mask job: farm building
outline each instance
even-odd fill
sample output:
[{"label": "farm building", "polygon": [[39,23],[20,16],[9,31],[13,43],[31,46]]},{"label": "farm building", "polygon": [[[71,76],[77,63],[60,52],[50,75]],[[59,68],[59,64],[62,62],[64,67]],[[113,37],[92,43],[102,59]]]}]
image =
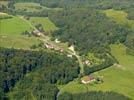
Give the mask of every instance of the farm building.
[{"label": "farm building", "polygon": [[32,31],[33,35],[38,36],[38,37],[42,36],[42,34],[39,30],[36,30]]},{"label": "farm building", "polygon": [[86,60],[82,63],[86,65],[91,65],[90,61],[88,60]]},{"label": "farm building", "polygon": [[48,43],[47,44],[46,42],[45,47],[49,49],[53,49],[54,47],[54,46]]},{"label": "farm building", "polygon": [[55,39],[55,43],[59,43],[61,42],[57,39]]},{"label": "farm building", "polygon": [[89,75],[90,76],[83,77],[85,78],[81,80],[83,81],[80,81],[84,84],[87,84],[95,81],[95,78],[93,76]]},{"label": "farm building", "polygon": [[69,54],[68,53],[67,57],[72,58],[74,56]]}]

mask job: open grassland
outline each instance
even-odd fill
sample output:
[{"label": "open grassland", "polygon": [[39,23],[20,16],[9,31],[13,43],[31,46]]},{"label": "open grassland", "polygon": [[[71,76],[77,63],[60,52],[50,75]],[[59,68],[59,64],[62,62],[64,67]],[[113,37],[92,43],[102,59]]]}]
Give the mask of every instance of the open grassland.
[{"label": "open grassland", "polygon": [[134,20],[131,20],[127,19],[127,15],[128,16],[126,12],[119,10],[115,10],[112,9],[108,10],[104,10],[103,13],[107,14],[105,15],[117,22],[118,24],[127,25],[133,29],[134,31]]},{"label": "open grassland", "polygon": [[30,49],[31,46],[35,44],[35,45],[39,43],[38,39],[35,37],[30,37],[22,35],[22,32],[27,31],[31,31],[33,28],[29,23],[18,17],[14,16],[11,17],[13,18],[0,19],[0,47],[10,48],[14,47],[12,48],[23,49]]},{"label": "open grassland", "polygon": [[40,12],[42,10],[62,10],[62,8],[50,8],[39,5],[41,4],[35,3],[27,2],[25,3],[15,3],[15,5],[14,5],[16,10],[24,10],[28,12]]},{"label": "open grassland", "polygon": [[46,31],[44,32],[50,32],[58,29],[55,25],[55,24],[51,22],[51,20],[47,17],[43,18],[45,17],[32,17],[31,16],[30,21],[33,25],[37,25],[40,24],[42,25],[44,30]]},{"label": "open grassland", "polygon": [[13,16],[12,18],[6,19],[0,19],[0,34],[6,34],[10,35],[8,34],[13,35],[19,35],[23,32],[27,30],[27,31],[32,30],[31,26],[24,21],[18,17]]},{"label": "open grassland", "polygon": [[15,9],[21,10],[25,10],[29,12],[39,11],[43,8],[39,5],[41,4],[35,3],[17,3],[13,6],[15,6]]},{"label": "open grassland", "polygon": [[64,86],[59,86],[60,90],[61,88],[61,93],[65,92],[76,93],[86,92],[88,91],[95,90],[100,91],[98,90],[107,91],[113,91],[121,93],[133,99],[134,99],[134,89],[133,85],[134,81],[134,61],[134,56],[128,55],[126,53],[126,47],[124,45],[120,44],[121,45],[111,45],[112,53],[119,62],[119,64],[117,65],[115,65],[107,69],[94,73],[94,76],[103,76],[103,78],[104,82],[101,84],[95,84],[95,83],[84,85],[85,84],[81,84],[77,81],[73,81],[68,84]]},{"label": "open grassland", "polygon": [[5,35],[0,35],[0,47],[10,48],[25,49],[30,49],[31,46],[36,45],[40,43],[38,39],[39,38],[33,37],[19,36],[15,36],[7,35],[3,36]]}]

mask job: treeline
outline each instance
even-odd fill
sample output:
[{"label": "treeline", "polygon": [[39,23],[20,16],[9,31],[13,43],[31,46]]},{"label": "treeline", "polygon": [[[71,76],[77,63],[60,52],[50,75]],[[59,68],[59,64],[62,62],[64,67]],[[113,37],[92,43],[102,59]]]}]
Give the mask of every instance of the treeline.
[{"label": "treeline", "polygon": [[76,94],[71,94],[66,92],[60,95],[58,100],[131,100],[131,99],[121,94],[119,94],[115,92],[105,92],[97,91],[99,92],[93,91],[89,92]]},{"label": "treeline", "polygon": [[[78,76],[79,72],[79,66],[76,60],[76,58],[72,58],[72,59],[65,57],[67,56],[59,53],[47,51],[28,51],[24,50],[8,49],[0,48],[0,87],[1,93],[0,97],[3,98],[4,98],[4,94],[10,91],[16,84],[16,82],[23,78],[27,73],[29,73],[34,70],[36,71],[38,69],[44,68],[44,70],[42,73],[44,81],[45,82],[51,85],[52,84],[54,84],[58,82],[58,84],[64,84],[72,80]],[[32,79],[30,80],[23,80],[25,81],[30,81],[28,82],[26,82],[27,84],[32,80]],[[47,86],[46,87],[49,91],[49,87]],[[26,83],[24,81],[24,84]],[[25,84],[24,86],[25,88]],[[52,91],[53,93],[53,90]]]},{"label": "treeline", "polygon": [[87,75],[88,75],[95,72],[102,70],[111,66],[116,63],[120,63],[111,55],[107,56],[103,56],[105,57],[101,58],[105,60],[99,65],[93,65],[89,67],[90,66],[85,66],[84,69],[84,74]]},{"label": "treeline", "polygon": [[69,11],[71,10],[67,9],[59,13],[54,13],[50,18],[59,28],[60,26],[60,30],[54,32],[53,35],[54,37],[59,38],[60,38],[60,40],[64,42],[68,41],[70,45],[71,44],[75,44],[76,48],[76,50],[83,54],[90,52],[102,54],[110,52],[110,50],[109,45],[115,43],[124,43],[126,40],[127,35],[131,33],[131,32],[126,26],[122,26],[118,25],[114,22],[109,19],[103,14],[93,9],[92,10],[82,9],[76,9]]}]

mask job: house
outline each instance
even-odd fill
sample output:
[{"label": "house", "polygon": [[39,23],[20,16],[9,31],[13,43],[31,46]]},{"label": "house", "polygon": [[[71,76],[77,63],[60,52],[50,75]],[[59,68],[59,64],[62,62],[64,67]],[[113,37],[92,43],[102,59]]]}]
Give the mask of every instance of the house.
[{"label": "house", "polygon": [[69,54],[68,53],[67,57],[72,58],[74,56]]},{"label": "house", "polygon": [[88,60],[86,60],[82,63],[86,65],[91,65],[90,61]]},{"label": "house", "polygon": [[42,34],[39,30],[36,30],[32,31],[33,35],[38,36],[38,37],[42,36]]},{"label": "house", "polygon": [[95,81],[95,78],[93,76],[89,75],[90,76],[86,76],[81,82],[84,84],[87,84]]},{"label": "house", "polygon": [[55,43],[59,43],[61,42],[57,39],[55,39]]},{"label": "house", "polygon": [[71,45],[68,49],[72,51],[74,51],[74,45]]},{"label": "house", "polygon": [[47,44],[46,42],[45,47],[49,49],[53,49],[54,47],[54,46],[48,43]]},{"label": "house", "polygon": [[61,54],[63,51],[64,53],[64,49],[60,49]]}]

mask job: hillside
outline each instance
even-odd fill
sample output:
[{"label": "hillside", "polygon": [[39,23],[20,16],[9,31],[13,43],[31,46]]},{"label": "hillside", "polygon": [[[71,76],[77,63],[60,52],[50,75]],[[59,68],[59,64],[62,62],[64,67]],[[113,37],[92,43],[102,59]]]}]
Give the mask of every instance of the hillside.
[{"label": "hillside", "polygon": [[134,20],[134,0],[0,0],[0,100],[134,100],[134,90],[133,86],[134,82]]}]

